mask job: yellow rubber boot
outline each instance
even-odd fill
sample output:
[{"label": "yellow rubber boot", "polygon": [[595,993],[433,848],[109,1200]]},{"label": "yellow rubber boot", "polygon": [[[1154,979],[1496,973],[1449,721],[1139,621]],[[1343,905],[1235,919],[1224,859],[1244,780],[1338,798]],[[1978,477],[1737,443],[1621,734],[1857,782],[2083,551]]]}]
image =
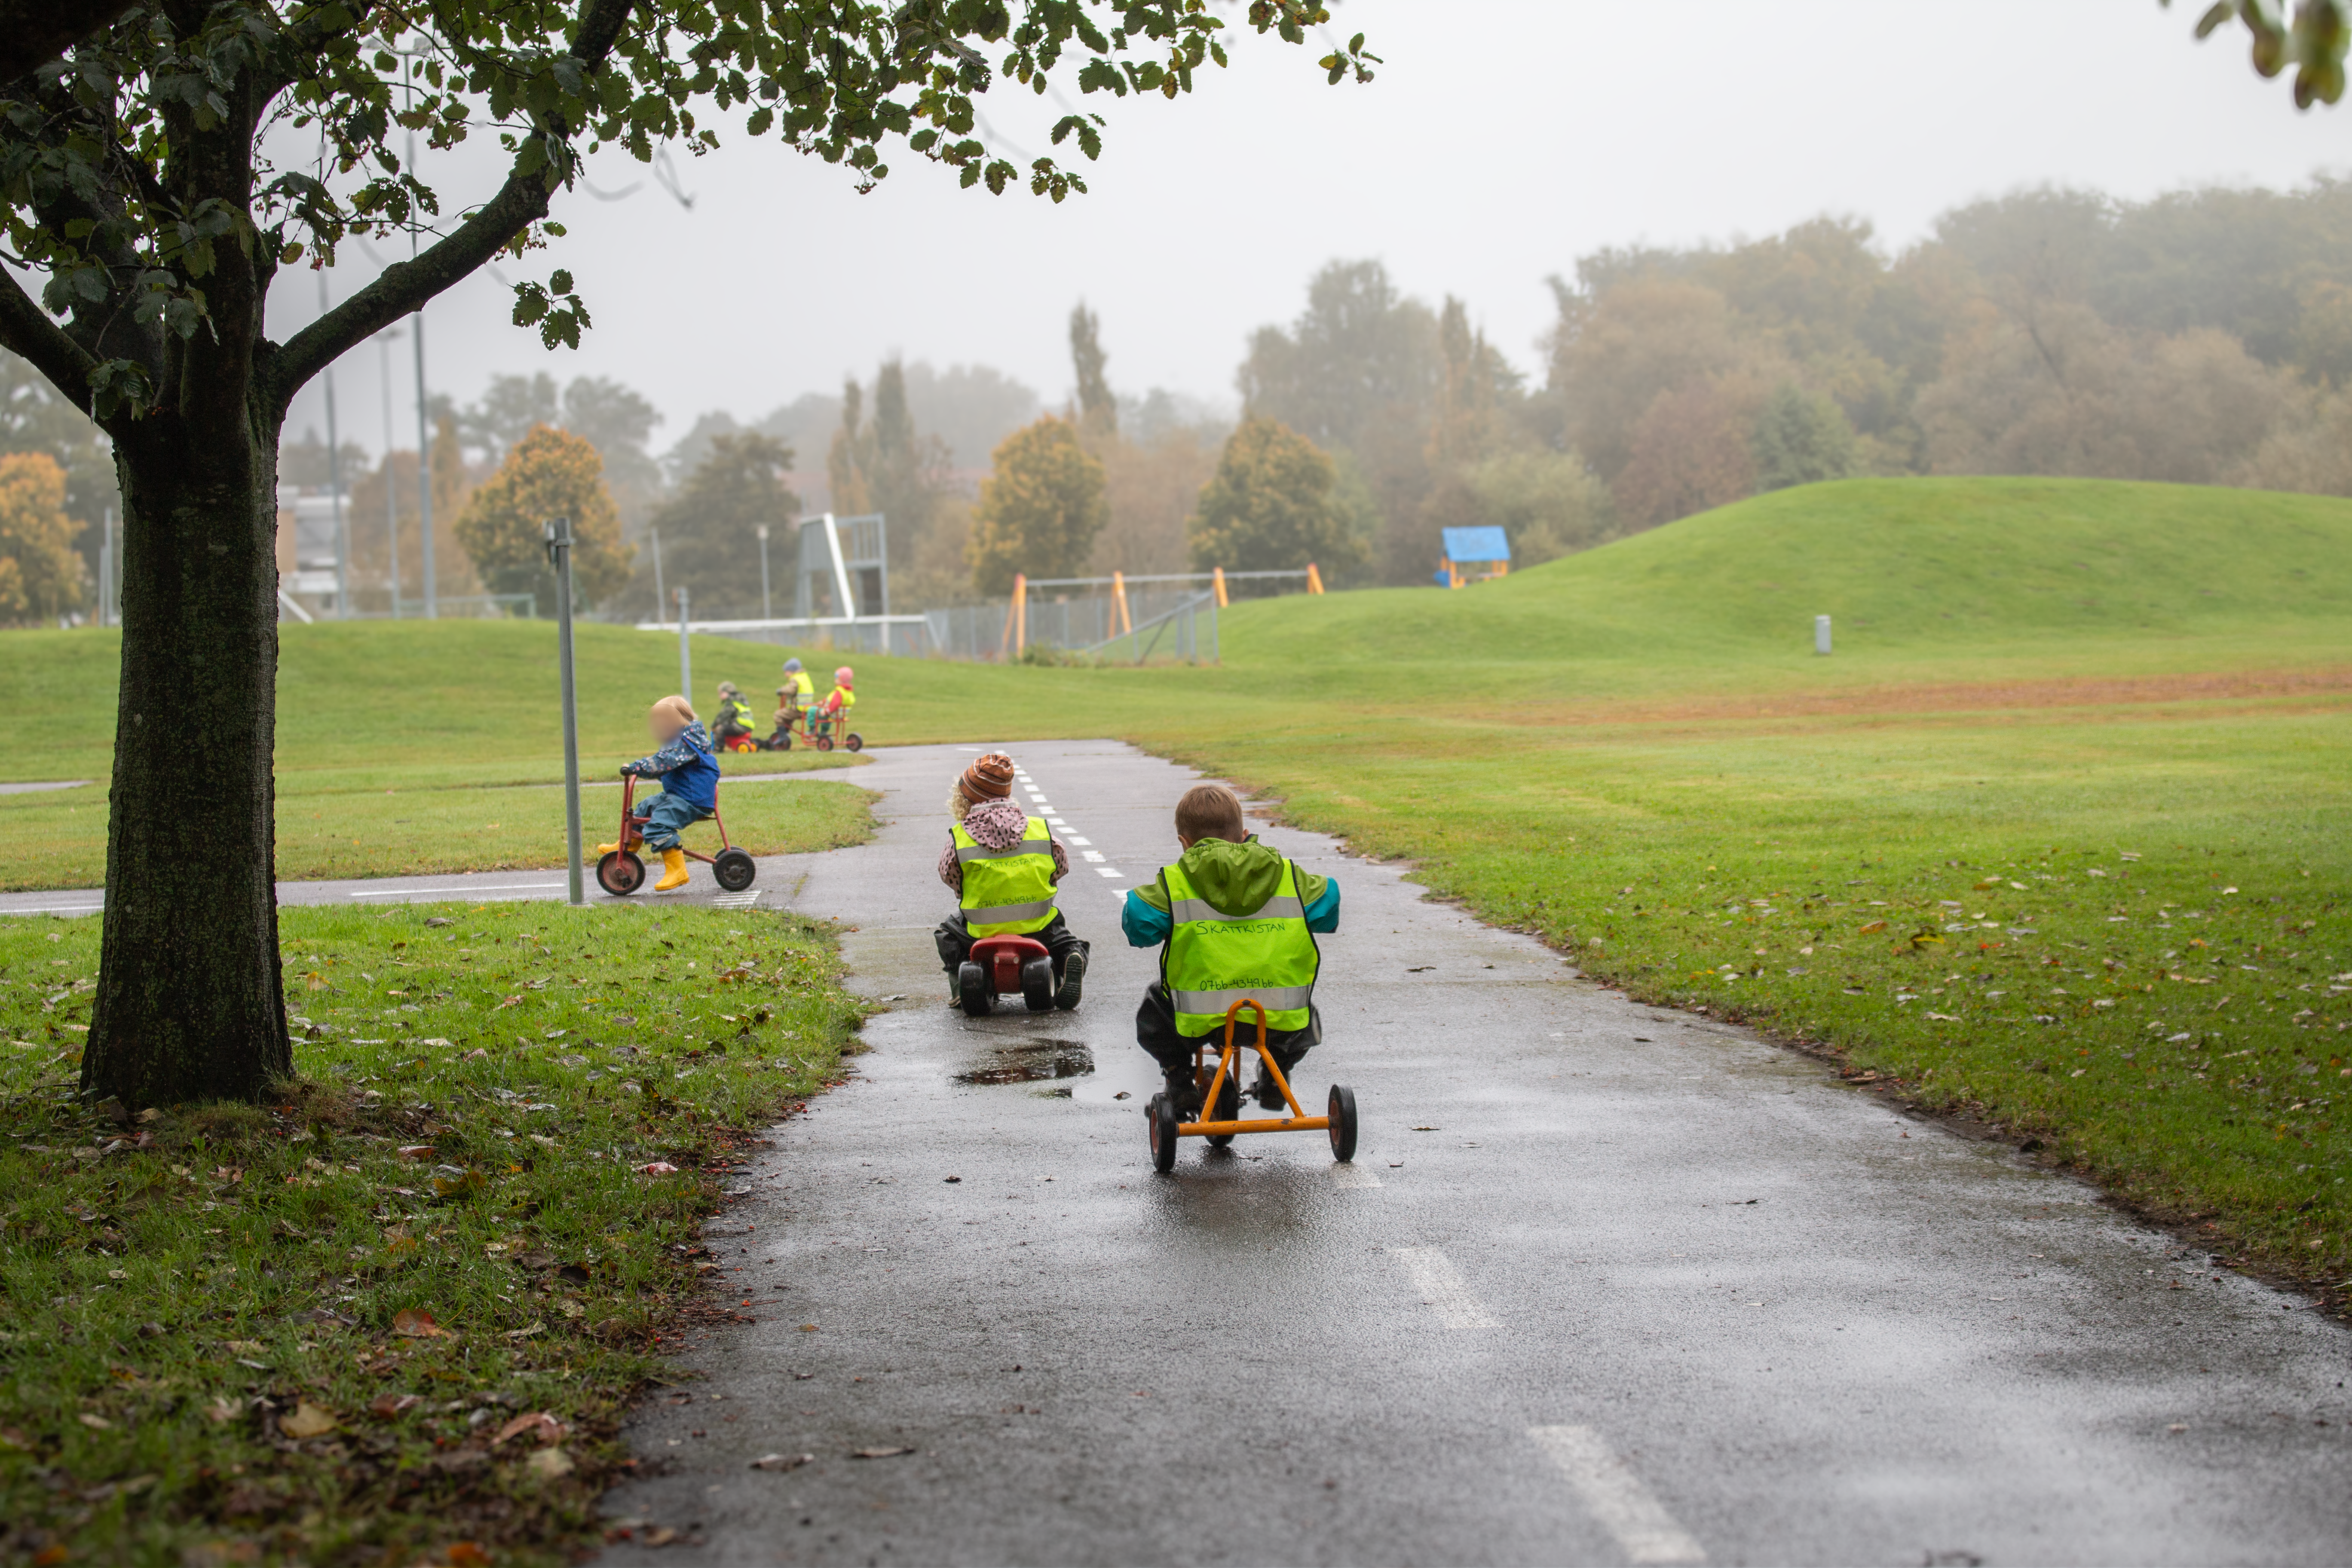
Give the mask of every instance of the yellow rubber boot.
[{"label": "yellow rubber boot", "polygon": [[601,856],[616,852],[620,849],[621,846],[617,841],[614,843],[601,844],[594,847],[594,853]]},{"label": "yellow rubber boot", "polygon": [[687,861],[683,850],[674,848],[662,851],[662,858],[665,868],[664,874],[655,886],[655,891],[667,891],[685,885],[688,879]]}]

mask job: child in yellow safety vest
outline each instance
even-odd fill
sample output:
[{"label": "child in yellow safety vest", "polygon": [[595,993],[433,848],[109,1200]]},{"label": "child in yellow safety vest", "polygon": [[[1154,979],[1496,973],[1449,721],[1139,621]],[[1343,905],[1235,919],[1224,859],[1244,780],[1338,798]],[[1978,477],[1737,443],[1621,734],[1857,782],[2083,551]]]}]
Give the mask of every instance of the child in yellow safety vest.
[{"label": "child in yellow safety vest", "polygon": [[1069,868],[1066,852],[1042,819],[1028,816],[1010,797],[1017,765],[1004,753],[992,752],[971,763],[951,788],[947,804],[952,822],[950,841],[938,865],[939,879],[959,894],[959,910],[938,926],[935,943],[949,980],[950,1005],[960,1001],[956,979],[976,940],[997,934],[1024,934],[1046,947],[1055,972],[1055,1005],[1064,1010],[1076,1007],[1081,998],[1090,946],[1070,931],[1055,903],[1055,890]]},{"label": "child in yellow safety vest", "polygon": [[[1240,996],[1254,997],[1267,1009],[1267,1043],[1285,1078],[1321,1037],[1320,1016],[1311,998],[1320,954],[1313,934],[1337,932],[1340,893],[1335,879],[1305,871],[1247,832],[1239,800],[1223,786],[1203,784],[1189,791],[1176,806],[1174,828],[1183,854],[1149,884],[1130,889],[1122,909],[1122,929],[1131,947],[1162,946],[1161,978],[1149,986],[1137,1015],[1138,1040],[1163,1068],[1169,1096],[1187,1120],[1202,1110],[1202,1092],[1193,1077],[1194,1053],[1204,1038],[1222,1040],[1224,1012]],[[1252,1092],[1264,1109],[1283,1109],[1281,1091],[1261,1065]],[[1255,1039],[1256,1012],[1244,1007],[1238,1016],[1237,1041]]]}]

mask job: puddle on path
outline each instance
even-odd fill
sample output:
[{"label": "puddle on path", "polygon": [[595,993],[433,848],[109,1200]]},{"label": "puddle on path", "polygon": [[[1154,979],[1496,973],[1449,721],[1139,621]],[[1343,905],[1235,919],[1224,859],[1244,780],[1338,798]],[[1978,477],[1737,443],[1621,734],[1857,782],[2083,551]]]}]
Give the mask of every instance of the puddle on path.
[{"label": "puddle on path", "polygon": [[1096,1068],[1090,1048],[1082,1042],[1045,1038],[1035,1038],[997,1047],[973,1068],[954,1075],[956,1082],[979,1085],[995,1085],[1077,1078],[1092,1074]]}]

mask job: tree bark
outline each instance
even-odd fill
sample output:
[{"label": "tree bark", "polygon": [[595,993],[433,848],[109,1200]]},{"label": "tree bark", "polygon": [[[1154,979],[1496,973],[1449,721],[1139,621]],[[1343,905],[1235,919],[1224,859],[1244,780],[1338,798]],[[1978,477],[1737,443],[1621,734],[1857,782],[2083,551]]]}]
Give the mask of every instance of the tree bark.
[{"label": "tree bark", "polygon": [[292,1072],[279,967],[274,874],[274,684],[278,653],[274,428],[247,428],[245,439],[209,443],[193,439],[185,420],[163,414],[135,422],[116,447],[124,514],[121,595],[122,657],[110,815],[101,972],[80,1079],[86,1097],[117,1096],[131,1109],[210,1098],[258,1099]]}]

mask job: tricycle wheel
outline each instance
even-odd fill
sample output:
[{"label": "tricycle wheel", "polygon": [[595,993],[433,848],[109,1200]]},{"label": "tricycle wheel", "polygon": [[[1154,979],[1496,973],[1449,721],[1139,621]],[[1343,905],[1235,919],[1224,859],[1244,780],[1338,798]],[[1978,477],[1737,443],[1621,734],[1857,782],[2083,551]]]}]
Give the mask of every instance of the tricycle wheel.
[{"label": "tricycle wheel", "polygon": [[1022,965],[1020,973],[1023,997],[1029,1010],[1037,1014],[1052,1010],[1054,1004],[1054,983],[1050,957],[1039,956],[1029,960]]},{"label": "tricycle wheel", "polygon": [[1330,1089],[1327,1105],[1329,1138],[1335,1160],[1343,1163],[1351,1161],[1357,1146],[1358,1131],[1358,1116],[1352,1089],[1335,1085]]},{"label": "tricycle wheel", "polygon": [[738,892],[749,888],[756,878],[756,864],[748,852],[739,847],[731,847],[721,850],[712,862],[715,879],[723,889],[730,892]]},{"label": "tricycle wheel", "polygon": [[1178,1141],[1178,1121],[1176,1111],[1163,1092],[1153,1096],[1146,1107],[1150,1150],[1154,1168],[1162,1173],[1172,1170],[1176,1158]]},{"label": "tricycle wheel", "polygon": [[[1229,1073],[1219,1090],[1216,1103],[1212,1113],[1204,1115],[1203,1120],[1223,1121],[1238,1121],[1241,1110],[1240,1089],[1237,1073]],[[1210,1146],[1217,1148],[1228,1147],[1237,1134],[1210,1134],[1206,1140]]]},{"label": "tricycle wheel", "polygon": [[845,736],[845,744],[848,751],[855,752],[862,751],[864,743],[861,734],[851,732]]},{"label": "tricycle wheel", "polygon": [[993,1006],[993,994],[990,987],[986,970],[977,963],[966,962],[960,965],[957,975],[959,1004],[967,1016],[977,1018],[990,1016]]},{"label": "tricycle wheel", "polygon": [[596,879],[600,887],[611,896],[624,897],[635,892],[643,883],[646,874],[644,864],[637,856],[625,850],[614,850],[603,856],[597,864]]},{"label": "tricycle wheel", "polygon": [[788,732],[783,734],[772,743],[772,749],[787,752],[793,750],[793,742],[792,735]]},{"label": "tricycle wheel", "polygon": [[827,735],[819,735],[814,740],[813,743],[819,752],[831,752],[834,748],[834,742],[831,737]]}]

